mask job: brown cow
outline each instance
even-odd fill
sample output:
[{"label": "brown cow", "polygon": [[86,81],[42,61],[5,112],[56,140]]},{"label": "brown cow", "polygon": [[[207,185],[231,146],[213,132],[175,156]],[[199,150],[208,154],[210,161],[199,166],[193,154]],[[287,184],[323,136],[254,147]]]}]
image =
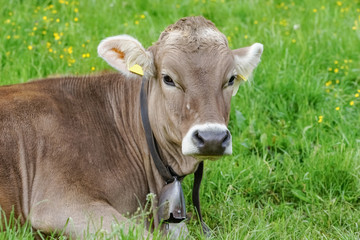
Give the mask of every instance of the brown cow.
[{"label": "brown cow", "polygon": [[47,233],[63,229],[67,220],[72,219],[65,231],[69,234],[83,237],[89,225],[91,233],[101,227],[105,230],[111,230],[111,225],[114,220],[121,222],[126,220],[123,214],[135,212],[139,206],[145,204],[147,193],[159,194],[166,183],[159,173],[150,155],[141,119],[139,95],[141,86],[141,77],[127,70],[136,64],[142,67],[147,81],[145,86],[148,102],[150,124],[161,156],[165,165],[170,166],[177,175],[184,176],[194,172],[202,160],[232,153],[231,135],[226,127],[229,119],[231,97],[235,95],[243,78],[247,78],[259,62],[263,49],[262,44],[256,43],[249,47],[233,50],[229,49],[226,37],[209,21],[200,16],[181,19],[166,29],[155,44],[146,50],[132,37],[123,35],[107,38],[100,43],[97,53],[120,73],[91,76],[50,78],[17,85],[0,87],[0,206],[8,217],[13,207],[16,216],[23,221],[28,219],[34,228]]}]

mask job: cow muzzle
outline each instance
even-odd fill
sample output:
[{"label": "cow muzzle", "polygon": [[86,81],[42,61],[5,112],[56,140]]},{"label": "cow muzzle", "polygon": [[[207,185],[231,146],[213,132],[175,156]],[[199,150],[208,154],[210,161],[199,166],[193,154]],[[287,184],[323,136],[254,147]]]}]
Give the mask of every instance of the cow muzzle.
[{"label": "cow muzzle", "polygon": [[182,141],[182,153],[185,155],[192,155],[196,157],[214,157],[224,155],[232,155],[232,146],[231,135],[229,131],[226,126],[222,124],[210,123],[205,123],[207,124],[196,125],[190,128],[185,136]]}]

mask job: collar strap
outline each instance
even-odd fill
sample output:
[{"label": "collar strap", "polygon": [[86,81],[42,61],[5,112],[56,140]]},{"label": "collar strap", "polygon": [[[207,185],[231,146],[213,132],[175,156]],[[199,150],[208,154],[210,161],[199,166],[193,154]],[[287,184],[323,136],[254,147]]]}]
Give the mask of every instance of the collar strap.
[{"label": "collar strap", "polygon": [[145,86],[147,81],[145,77],[143,77],[142,82],[142,84],[140,94],[141,116],[144,129],[146,137],[147,144],[156,167],[159,173],[162,177],[166,183],[172,182],[174,179],[180,177],[176,174],[171,174],[174,173],[174,171],[169,170],[169,167],[166,167],[160,156],[158,152],[156,141],[153,134],[150,123],[148,115],[148,108],[147,95],[145,90]]}]

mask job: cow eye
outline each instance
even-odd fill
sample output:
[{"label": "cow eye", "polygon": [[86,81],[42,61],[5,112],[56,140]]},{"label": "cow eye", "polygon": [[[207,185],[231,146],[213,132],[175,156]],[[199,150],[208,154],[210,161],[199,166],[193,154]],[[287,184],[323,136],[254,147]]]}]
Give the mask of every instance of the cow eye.
[{"label": "cow eye", "polygon": [[231,77],[228,82],[228,86],[232,86],[234,83],[237,77],[238,76],[235,75],[231,76]]},{"label": "cow eye", "polygon": [[163,75],[163,82],[168,85],[171,86],[175,86],[175,84],[171,77],[168,75]]}]

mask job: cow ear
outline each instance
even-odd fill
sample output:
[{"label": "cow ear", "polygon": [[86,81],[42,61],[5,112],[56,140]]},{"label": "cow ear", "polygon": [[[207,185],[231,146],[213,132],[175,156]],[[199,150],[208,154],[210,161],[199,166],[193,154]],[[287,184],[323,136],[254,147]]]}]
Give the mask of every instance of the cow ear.
[{"label": "cow ear", "polygon": [[238,49],[232,51],[234,56],[235,64],[236,68],[236,72],[239,76],[236,81],[234,85],[233,97],[237,93],[239,86],[242,80],[247,80],[251,75],[251,74],[258,64],[263,51],[263,45],[259,43],[256,43],[252,45],[251,46]]},{"label": "cow ear", "polygon": [[[107,63],[122,73],[128,76],[135,76],[132,74],[136,73],[140,75],[143,73],[148,76],[153,76],[153,58],[150,52],[145,50],[141,43],[133,37],[126,35],[120,35],[118,36],[109,37],[101,41],[98,47],[98,52],[99,56],[103,58]],[[137,67],[138,64],[141,68]]]}]

